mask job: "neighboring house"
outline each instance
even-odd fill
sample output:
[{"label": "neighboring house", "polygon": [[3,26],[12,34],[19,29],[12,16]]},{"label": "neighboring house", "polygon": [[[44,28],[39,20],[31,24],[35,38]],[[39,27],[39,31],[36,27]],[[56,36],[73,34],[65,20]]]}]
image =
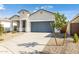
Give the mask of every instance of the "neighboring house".
[{"label": "neighboring house", "polygon": [[1,23],[4,28],[5,33],[6,32],[10,31],[10,25],[11,23],[9,19],[7,18],[0,18],[0,25]]},{"label": "neighboring house", "polygon": [[67,28],[67,32],[71,35],[75,35],[73,34],[76,33],[79,35],[79,15],[76,16],[72,19],[74,20],[71,20],[68,24]]},{"label": "neighboring house", "polygon": [[[51,32],[54,30],[52,30],[50,25],[51,21],[53,23],[55,20],[55,18],[52,12],[45,10],[41,9],[33,13],[30,13],[29,11],[22,9],[24,10],[21,10],[17,13],[20,15],[15,15],[10,18],[11,24],[10,30],[13,31],[15,27],[17,30],[17,31],[24,32]],[[14,21],[16,24],[17,25],[13,25]]]}]

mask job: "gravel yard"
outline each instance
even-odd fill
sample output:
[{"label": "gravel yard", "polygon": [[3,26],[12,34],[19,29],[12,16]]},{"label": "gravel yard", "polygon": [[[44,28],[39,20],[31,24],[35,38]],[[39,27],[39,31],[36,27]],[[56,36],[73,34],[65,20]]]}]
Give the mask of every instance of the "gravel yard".
[{"label": "gravel yard", "polygon": [[[58,46],[56,46],[55,42],[56,41],[51,39],[48,43],[46,47],[44,48],[43,52],[48,52],[50,54],[78,54],[79,52],[79,42],[77,43],[73,43],[72,38],[67,38],[67,39],[64,45],[62,45],[63,41],[64,40],[58,39],[57,40]],[[48,46],[49,45],[51,46]]]}]

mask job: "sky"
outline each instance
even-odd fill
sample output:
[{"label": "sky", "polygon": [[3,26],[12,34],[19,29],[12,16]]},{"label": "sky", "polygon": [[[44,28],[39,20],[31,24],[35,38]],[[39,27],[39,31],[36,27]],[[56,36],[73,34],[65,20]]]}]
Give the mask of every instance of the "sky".
[{"label": "sky", "polygon": [[40,9],[44,9],[52,12],[60,12],[60,13],[65,15],[67,17],[67,21],[68,19],[69,21],[73,19],[74,17],[74,16],[78,15],[79,11],[79,4],[0,4],[0,18],[7,18],[17,14],[19,13],[16,13],[22,9],[25,9],[32,13]]}]

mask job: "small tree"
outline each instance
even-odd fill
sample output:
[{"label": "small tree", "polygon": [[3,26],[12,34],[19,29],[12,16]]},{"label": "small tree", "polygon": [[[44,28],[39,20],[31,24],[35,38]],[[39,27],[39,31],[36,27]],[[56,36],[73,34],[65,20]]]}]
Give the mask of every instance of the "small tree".
[{"label": "small tree", "polygon": [[63,28],[61,27],[65,27],[64,26],[67,22],[66,23],[66,18],[64,14],[60,14],[59,12],[55,13],[54,14],[55,18],[55,22],[53,23],[52,24],[52,28],[54,28],[55,37],[56,45],[57,43],[56,36],[55,29],[61,30]]},{"label": "small tree", "polygon": [[66,33],[64,33],[64,38],[63,45],[64,45],[66,38]]},{"label": "small tree", "polygon": [[56,45],[58,45],[57,42],[56,38],[55,27],[55,23],[51,23],[51,27],[53,31],[52,32],[54,31],[54,34]]},{"label": "small tree", "polygon": [[65,26],[67,22],[66,19],[67,19],[64,14],[60,14],[59,12],[55,13],[54,12],[55,19],[55,23],[54,21],[55,27],[56,29],[61,30],[63,26],[64,27]]},{"label": "small tree", "polygon": [[77,43],[79,38],[76,32],[74,35],[74,43]]}]

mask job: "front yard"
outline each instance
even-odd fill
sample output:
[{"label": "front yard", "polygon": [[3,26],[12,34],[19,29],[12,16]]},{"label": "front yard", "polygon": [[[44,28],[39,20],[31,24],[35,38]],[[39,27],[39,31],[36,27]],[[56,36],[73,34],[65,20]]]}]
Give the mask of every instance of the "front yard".
[{"label": "front yard", "polygon": [[8,33],[3,33],[2,37],[4,40],[0,42],[3,42],[7,40],[13,39],[13,38],[22,34],[24,33],[18,33],[20,32],[14,33],[10,33],[12,32]]},{"label": "front yard", "polygon": [[[58,42],[59,46],[57,46],[55,45],[55,41],[51,39],[51,41],[50,39],[47,45],[44,49],[43,51],[48,51],[46,52],[53,54],[51,53],[56,54],[78,54],[79,52],[79,42],[77,43],[73,43],[72,38],[67,38],[68,40],[67,39],[64,46],[61,46],[60,44],[62,44],[62,41],[63,40],[59,39],[56,41]],[[54,43],[53,44],[53,42],[54,42]],[[61,42],[61,43],[60,43],[60,42]]]},{"label": "front yard", "polygon": [[[35,53],[35,51],[42,51],[45,46],[50,39],[50,37],[46,37],[49,33],[15,33],[15,34],[11,34],[11,33],[5,34],[4,39],[3,41],[1,41],[0,46],[5,46],[14,53],[16,54],[22,53],[23,54],[23,53]],[[23,46],[21,46],[22,44]],[[43,45],[40,45],[43,44]],[[32,44],[34,44],[32,45]],[[24,45],[23,44],[24,44]],[[34,46],[33,45],[34,45]],[[3,51],[3,50],[2,51]],[[1,53],[1,52],[0,53]]]},{"label": "front yard", "polygon": [[[6,48],[7,50],[8,48],[8,52],[7,53],[11,51],[12,53],[17,54],[40,54],[38,53],[43,54],[48,54],[46,53],[51,54],[72,54],[77,53],[75,54],[79,53],[79,42],[75,43],[73,43],[73,39],[69,37],[67,38],[64,45],[62,45],[63,43],[63,39],[65,38],[61,38],[57,37],[57,39],[56,37],[58,45],[56,45],[55,40],[55,38],[50,36],[52,35],[49,33],[13,33],[15,34],[10,33],[6,33],[4,36],[4,40],[0,42],[0,53],[5,52],[7,51]],[[5,46],[3,49],[2,46]]]}]

